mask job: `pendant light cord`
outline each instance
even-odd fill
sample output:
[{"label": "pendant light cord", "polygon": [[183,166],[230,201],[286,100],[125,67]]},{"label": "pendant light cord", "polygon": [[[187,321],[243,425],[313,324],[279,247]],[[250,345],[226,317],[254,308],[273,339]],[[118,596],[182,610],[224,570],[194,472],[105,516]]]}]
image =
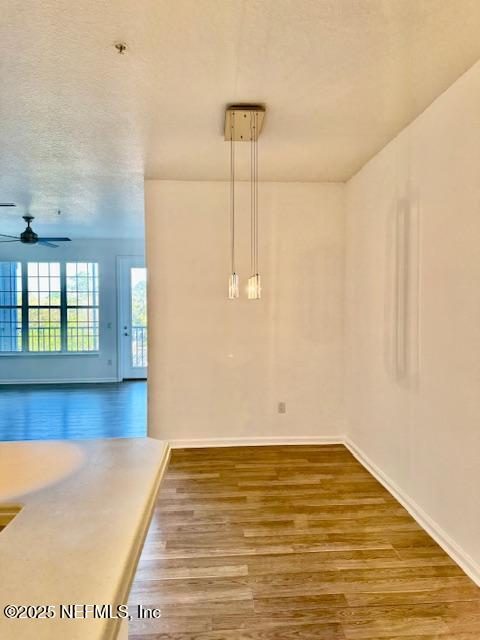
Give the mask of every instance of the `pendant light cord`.
[{"label": "pendant light cord", "polygon": [[235,113],[234,110],[231,114],[230,141],[230,220],[231,242],[231,273],[235,274],[235,144],[234,140],[235,130]]},{"label": "pendant light cord", "polygon": [[255,111],[255,177],[254,175],[255,181],[255,268],[254,273],[258,274],[259,269],[258,260],[259,231],[258,218],[258,111]]},{"label": "pendant light cord", "polygon": [[258,245],[259,241],[258,222],[258,111],[251,112],[250,121],[251,144],[250,153],[251,169],[250,173],[251,195],[251,276],[258,274]]},{"label": "pendant light cord", "polygon": [[251,207],[251,262],[250,273],[252,276],[255,272],[255,199],[254,176],[254,151],[255,147],[254,138],[255,134],[254,119],[254,113],[251,111],[250,118],[250,134],[251,138],[250,153],[250,187],[251,195],[250,193]]}]

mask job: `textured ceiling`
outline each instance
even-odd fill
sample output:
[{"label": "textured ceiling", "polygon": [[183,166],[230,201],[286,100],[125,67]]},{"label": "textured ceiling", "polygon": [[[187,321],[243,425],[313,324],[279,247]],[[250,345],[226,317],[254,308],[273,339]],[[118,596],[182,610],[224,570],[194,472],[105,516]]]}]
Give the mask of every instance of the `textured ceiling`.
[{"label": "textured ceiling", "polygon": [[[480,2],[476,0],[80,0],[1,0],[0,11],[0,201],[13,200],[21,205],[18,211],[0,210],[2,230],[13,230],[20,214],[27,208],[47,227],[58,229],[60,219],[66,231],[80,237],[141,235],[143,224],[143,177],[191,180],[221,180],[227,177],[227,146],[222,137],[223,109],[227,102],[259,101],[268,106],[260,147],[260,172],[263,180],[318,181],[344,181],[480,57]],[[124,39],[130,47],[126,56],[117,55],[112,43]],[[248,161],[243,146],[238,159]]]}]

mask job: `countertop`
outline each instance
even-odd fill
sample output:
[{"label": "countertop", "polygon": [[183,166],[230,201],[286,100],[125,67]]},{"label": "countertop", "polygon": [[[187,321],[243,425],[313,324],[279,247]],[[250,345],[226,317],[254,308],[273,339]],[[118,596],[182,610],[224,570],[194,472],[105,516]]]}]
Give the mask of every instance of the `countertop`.
[{"label": "countertop", "polygon": [[[23,509],[0,533],[0,639],[8,640],[109,640],[117,636],[122,623],[111,619],[59,619],[59,604],[87,604],[110,605],[125,604],[152,513],[155,499],[170,454],[167,443],[148,438],[87,441],[0,442],[0,505],[19,504]],[[56,617],[51,619],[7,619],[4,614],[4,606],[9,605],[55,605]]]}]

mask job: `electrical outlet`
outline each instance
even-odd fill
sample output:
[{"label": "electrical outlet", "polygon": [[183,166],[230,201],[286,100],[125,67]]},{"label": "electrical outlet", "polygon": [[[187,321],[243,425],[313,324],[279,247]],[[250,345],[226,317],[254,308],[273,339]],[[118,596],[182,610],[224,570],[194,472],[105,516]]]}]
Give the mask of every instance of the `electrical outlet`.
[{"label": "electrical outlet", "polygon": [[112,365],[112,361],[110,358],[108,361],[108,365],[112,366],[110,365]]},{"label": "electrical outlet", "polygon": [[285,414],[286,412],[286,402],[279,402],[278,405],[278,413],[281,414]]}]

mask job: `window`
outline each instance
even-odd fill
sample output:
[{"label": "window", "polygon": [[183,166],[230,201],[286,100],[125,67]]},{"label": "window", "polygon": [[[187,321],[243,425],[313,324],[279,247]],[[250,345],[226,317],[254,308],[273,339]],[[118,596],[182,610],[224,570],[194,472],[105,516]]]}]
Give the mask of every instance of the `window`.
[{"label": "window", "polygon": [[132,352],[132,361],[133,367],[147,367],[147,282],[147,268],[135,267],[130,268],[131,277],[131,310],[132,338],[131,342]]},{"label": "window", "polygon": [[62,347],[61,332],[61,298],[60,275],[60,262],[45,262],[35,263],[29,262],[28,267],[28,350],[32,352],[44,352],[61,351]]},{"label": "window", "polygon": [[66,263],[66,272],[67,336],[67,350],[79,352],[84,351],[97,351],[99,347],[99,311],[98,306],[99,302],[98,287],[98,263]]},{"label": "window", "polygon": [[67,352],[94,352],[99,350],[99,287],[98,264],[90,262],[70,262],[65,264],[58,262],[30,262],[22,267],[21,262],[0,262],[0,352],[28,352],[32,353]]},{"label": "window", "polygon": [[20,262],[0,262],[0,352],[20,352],[22,349],[22,266]]}]

